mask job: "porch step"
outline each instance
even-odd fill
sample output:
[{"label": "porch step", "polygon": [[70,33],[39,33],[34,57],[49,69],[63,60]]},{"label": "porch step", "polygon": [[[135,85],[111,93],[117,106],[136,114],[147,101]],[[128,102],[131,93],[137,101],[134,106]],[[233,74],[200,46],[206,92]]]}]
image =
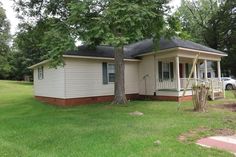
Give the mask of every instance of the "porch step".
[{"label": "porch step", "polygon": [[[224,97],[224,96],[223,92],[214,92],[214,99],[223,99]],[[211,100],[212,98],[212,96],[210,95]]]},{"label": "porch step", "polygon": [[225,99],[224,98],[223,96],[215,96],[215,100],[221,99]]}]

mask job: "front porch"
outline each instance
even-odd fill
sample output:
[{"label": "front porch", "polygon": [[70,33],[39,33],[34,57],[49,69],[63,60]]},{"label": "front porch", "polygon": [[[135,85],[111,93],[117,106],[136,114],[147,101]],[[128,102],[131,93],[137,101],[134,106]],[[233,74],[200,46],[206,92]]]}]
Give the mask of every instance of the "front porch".
[{"label": "front porch", "polygon": [[[223,83],[221,79],[221,72],[220,63],[221,57],[217,55],[200,52],[196,51],[196,52],[180,51],[176,53],[163,54],[159,54],[155,56],[156,72],[156,96],[164,96],[183,97],[184,90],[186,90],[185,96],[192,96],[192,89],[191,91],[193,85],[197,85],[204,84],[210,88],[209,93],[209,97],[213,100],[217,98],[224,98],[225,94]],[[215,69],[215,78],[208,74],[208,69],[207,64],[209,62],[214,62],[216,66]],[[189,80],[189,84],[187,86],[188,79],[197,54],[199,54],[199,58],[196,63],[193,71],[192,75]],[[204,71],[201,76],[200,69],[200,65],[204,65]]]}]

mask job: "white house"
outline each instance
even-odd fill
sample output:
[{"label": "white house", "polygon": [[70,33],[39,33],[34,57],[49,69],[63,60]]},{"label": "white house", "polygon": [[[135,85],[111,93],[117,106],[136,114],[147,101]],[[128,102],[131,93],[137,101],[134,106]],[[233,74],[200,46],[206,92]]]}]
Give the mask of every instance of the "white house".
[{"label": "white house", "polygon": [[[213,61],[209,61],[208,63],[207,61],[207,77],[210,78],[215,78],[217,75],[217,73],[213,67],[214,63]],[[200,66],[200,78],[204,78],[205,73],[203,72],[205,72],[204,68],[205,70],[205,66],[206,65],[202,64]]]},{"label": "white house", "polygon": [[[206,74],[202,80],[200,76],[200,64],[204,63],[204,72],[207,73],[207,61],[217,61],[218,73],[221,74],[220,65],[221,58],[228,55],[224,53],[190,41],[186,41],[175,38],[169,40],[161,38],[158,50],[156,50],[151,39],[144,40],[130,45],[125,46],[124,50],[125,56],[125,90],[128,99],[140,99],[147,97],[151,99],[164,100],[170,100],[179,101],[191,99],[192,95],[191,88],[194,83],[207,83],[211,88],[211,97],[213,100],[215,96],[224,93],[220,74],[218,78],[207,78]],[[49,61],[44,61],[30,67],[34,72],[34,94],[37,99],[50,103],[60,105],[71,105],[110,101],[113,99],[114,91],[114,48],[107,46],[97,46],[96,49],[91,49],[85,46],[81,46],[78,50],[67,52],[63,55],[65,66],[55,68],[49,68]],[[192,77],[185,96],[183,97],[183,90],[186,86],[187,78],[192,68],[193,62],[197,54],[200,54]]]}]

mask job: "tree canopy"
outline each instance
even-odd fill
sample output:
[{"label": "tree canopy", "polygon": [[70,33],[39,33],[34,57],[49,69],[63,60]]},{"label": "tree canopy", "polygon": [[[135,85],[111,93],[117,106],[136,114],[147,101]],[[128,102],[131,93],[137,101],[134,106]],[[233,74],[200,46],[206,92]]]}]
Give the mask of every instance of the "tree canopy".
[{"label": "tree canopy", "polygon": [[224,57],[223,60],[223,72],[228,72],[226,71],[230,70],[232,75],[236,76],[236,70],[235,66],[236,56],[236,9],[236,1],[232,1],[228,0],[222,5],[221,6],[219,10],[212,16],[208,23],[208,27],[213,29],[210,30],[212,31],[206,31],[205,34],[211,39],[212,43],[212,48],[214,45],[216,49],[226,52],[228,55],[228,57]]},{"label": "tree canopy", "polygon": [[[52,0],[40,1],[27,0],[27,1],[16,0],[20,15],[27,15],[27,17],[37,18],[36,23],[41,20],[53,18],[55,20],[50,24],[55,27],[50,31],[64,32],[62,34],[69,34],[75,40],[79,38],[82,42],[88,45],[109,44],[107,45],[118,46],[127,44],[146,38],[159,38],[165,22],[164,18],[169,8],[165,5],[169,0],[150,0],[146,1],[134,0],[130,1],[120,0],[102,0],[90,1],[80,0],[82,1],[70,0],[66,1],[60,0],[56,2]],[[60,45],[58,42],[53,44]],[[64,46],[68,48],[68,45]],[[49,33],[50,36],[53,35]]]},{"label": "tree canopy", "polygon": [[212,45],[210,44],[211,40],[207,38],[209,37],[203,33],[212,29],[208,27],[208,22],[211,18],[217,11],[219,8],[217,2],[217,0],[200,0],[196,1],[182,0],[181,5],[176,12],[175,15],[180,21],[182,28],[183,31],[187,32],[190,36],[191,40],[196,42],[199,43],[206,44],[210,46]]}]

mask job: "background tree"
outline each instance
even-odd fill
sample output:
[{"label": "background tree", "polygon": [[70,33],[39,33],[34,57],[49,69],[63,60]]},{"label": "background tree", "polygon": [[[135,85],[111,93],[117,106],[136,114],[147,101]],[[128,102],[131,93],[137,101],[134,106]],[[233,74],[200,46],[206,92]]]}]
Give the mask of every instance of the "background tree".
[{"label": "background tree", "polygon": [[208,23],[207,27],[208,27],[210,31],[206,31],[204,32],[209,39],[210,40],[212,40],[212,47],[225,52],[229,55],[228,56],[223,58],[222,67],[224,67],[223,72],[230,70],[232,75],[236,76],[236,70],[235,66],[236,56],[236,9],[236,1],[227,0],[224,4],[221,5],[219,10],[212,16]]},{"label": "background tree", "polygon": [[205,44],[209,46],[214,48],[214,44],[211,39],[209,39],[205,32],[210,31],[215,31],[211,29],[217,24],[213,23],[212,22],[213,25],[210,29],[208,26],[208,22],[211,18],[217,11],[218,9],[217,0],[197,0],[197,1],[181,0],[181,5],[176,12],[175,15],[180,21],[182,28],[182,30],[186,32],[191,36],[191,40],[196,42],[199,43]]},{"label": "background tree", "polygon": [[[191,36],[192,40],[196,41],[196,42],[204,44],[210,47],[227,53],[229,57],[224,57],[222,62],[223,72],[230,70],[232,75],[236,76],[236,72],[235,68],[234,63],[236,59],[235,44],[236,35],[235,34],[235,22],[236,24],[235,17],[235,13],[236,3],[235,1],[227,0],[219,5],[216,0],[202,0],[194,1],[182,0],[182,4],[175,14],[176,17],[180,19],[181,26],[183,31],[184,31]],[[216,69],[216,66],[212,67]],[[229,74],[225,75],[228,76]]]},{"label": "background tree", "polygon": [[40,45],[43,39],[43,29],[44,29],[48,28],[43,24],[45,23],[38,22],[40,23],[35,26],[33,26],[26,23],[23,23],[18,26],[19,27],[19,31],[16,35],[16,39],[15,37],[14,42],[12,53],[12,59],[11,64],[14,68],[12,70],[12,79],[21,80],[23,79],[25,75],[32,76],[32,72],[28,69],[28,67],[39,62],[43,60],[43,56],[45,53]]},{"label": "background tree", "polygon": [[[51,0],[40,1],[30,0],[25,1],[15,0],[18,7],[19,14],[23,13],[23,14],[37,19],[36,21],[43,19],[53,18],[60,22],[53,23],[53,28],[45,34],[43,45],[51,45],[47,49],[48,54],[47,56],[58,64],[60,63],[62,54],[69,48],[73,48],[73,44],[71,44],[71,38],[75,40],[79,38],[85,45],[95,46],[101,44],[106,44],[114,46],[115,56],[115,98],[113,103],[118,104],[122,104],[127,102],[125,95],[124,78],[124,54],[123,49],[125,45],[140,40],[148,38],[153,38],[155,42],[160,38],[165,22],[164,17],[169,9],[166,5],[169,0],[147,0],[143,1],[137,0],[100,0],[92,1],[80,0],[82,1],[74,0],[66,0],[68,1],[60,0],[57,1]],[[57,33],[64,34],[63,36],[58,36]]]},{"label": "background tree", "polygon": [[1,2],[0,5],[0,79],[6,79],[9,75],[10,69],[11,71],[11,66],[9,64],[9,54],[10,50],[9,46],[10,36],[10,25],[9,21],[8,21],[6,16],[5,11],[3,8]]},{"label": "background tree", "polygon": [[[53,65],[59,65],[58,62],[62,63],[60,58],[56,58],[59,52],[58,47],[54,47],[56,43],[52,42],[59,42],[65,44],[70,42],[73,46],[75,42],[65,37],[68,33],[64,33],[56,30],[60,28],[54,29],[54,24],[58,22],[56,19],[50,18],[48,19],[42,19],[38,20],[36,24],[31,24],[24,22],[19,25],[19,30],[14,40],[11,64],[14,68],[10,71],[12,72],[11,78],[19,80],[23,79],[25,75],[32,76],[32,71],[28,67],[41,61],[50,58],[54,59]],[[54,48],[56,53],[56,54],[51,53],[50,49],[52,52]],[[63,45],[57,44],[61,47]],[[71,46],[66,46],[69,47]]]}]

